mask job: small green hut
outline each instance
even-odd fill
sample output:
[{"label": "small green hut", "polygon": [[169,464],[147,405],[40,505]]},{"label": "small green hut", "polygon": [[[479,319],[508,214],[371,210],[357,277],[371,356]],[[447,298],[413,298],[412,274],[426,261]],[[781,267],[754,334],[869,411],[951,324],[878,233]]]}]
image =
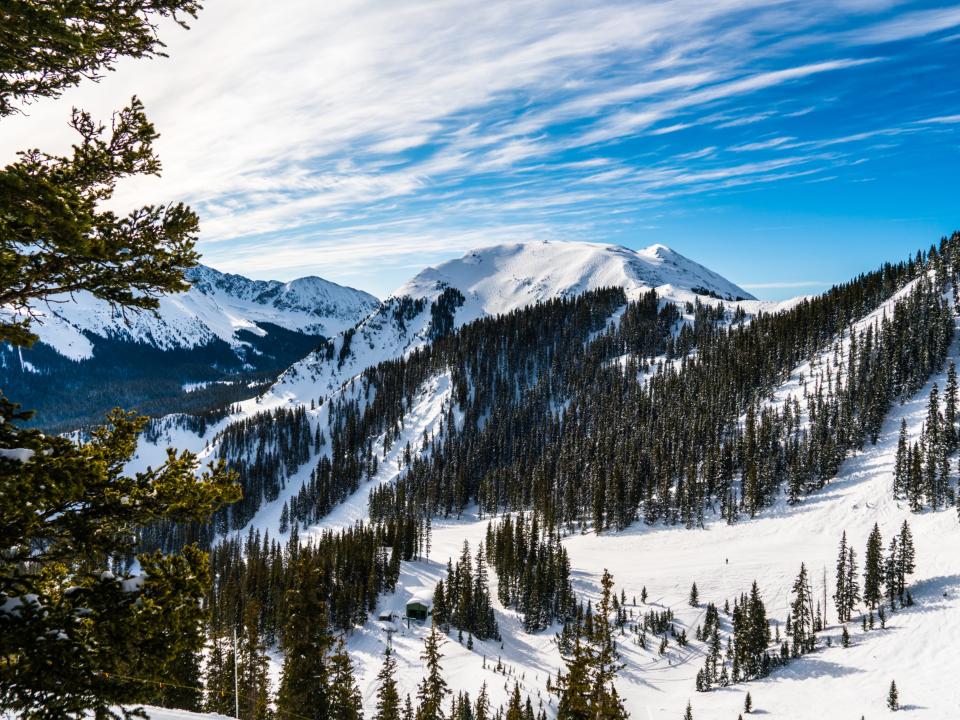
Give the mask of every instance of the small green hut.
[{"label": "small green hut", "polygon": [[420,621],[426,621],[430,613],[430,606],[419,600],[412,600],[406,604],[406,617]]}]

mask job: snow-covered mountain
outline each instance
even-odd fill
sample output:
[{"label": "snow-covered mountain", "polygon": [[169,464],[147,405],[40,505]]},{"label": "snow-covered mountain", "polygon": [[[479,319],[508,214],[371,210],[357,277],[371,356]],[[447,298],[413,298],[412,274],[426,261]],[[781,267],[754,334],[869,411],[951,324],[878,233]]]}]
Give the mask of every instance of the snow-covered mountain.
[{"label": "snow-covered mountain", "polygon": [[753,296],[723,277],[661,244],[655,244],[641,250],[633,250],[622,246],[581,242],[546,242],[500,245],[472,251],[464,256],[423,270],[395,292],[394,296],[433,297],[441,287],[455,287],[464,294],[466,301],[457,319],[461,323],[480,316],[504,313],[551,298],[575,295],[602,287],[620,286],[630,292],[652,288],[663,289],[667,295],[673,290],[715,294],[727,300],[753,300]]},{"label": "snow-covered mountain", "polygon": [[259,281],[198,266],[187,274],[192,286],[185,292],[161,297],[157,311],[122,312],[84,292],[35,305],[33,328],[41,340],[29,350],[0,347],[0,383],[11,397],[30,397],[39,421],[49,429],[64,430],[100,420],[106,411],[117,405],[156,415],[174,411],[198,412],[252,396],[284,369],[331,337],[354,325],[380,305],[374,296],[315,277],[306,277],[289,282]]},{"label": "snow-covered mountain", "polygon": [[[948,385],[949,370],[943,366],[904,402],[893,406],[874,441],[852,452],[829,481],[794,505],[782,494],[758,515],[731,522],[710,511],[699,529],[681,524],[635,522],[623,531],[575,532],[565,537],[577,597],[597,603],[602,569],[611,569],[631,622],[646,614],[670,611],[673,630],[684,633],[682,644],[672,635],[625,633],[617,641],[625,666],[616,686],[632,717],[678,718],[689,701],[695,717],[738,717],[749,690],[757,712],[780,718],[834,717],[838,708],[851,717],[883,715],[887,689],[893,676],[904,695],[903,715],[920,718],[950,717],[960,697],[947,679],[956,674],[951,645],[937,638],[954,636],[960,626],[957,555],[944,539],[957,537],[954,508],[918,513],[892,491],[901,426],[912,443],[924,435],[931,389]],[[721,277],[660,245],[638,252],[604,245],[540,243],[486,248],[419,273],[359,325],[293,367],[264,396],[244,402],[237,413],[214,424],[200,437],[171,421],[157,444],[143,443],[133,469],[160,462],[165,444],[199,449],[204,459],[217,457],[217,432],[232,422],[283,406],[304,406],[310,432],[330,433],[335,401],[369,403],[373,395],[350,378],[382,359],[399,356],[432,340],[442,298],[455,299],[452,325],[605,286],[623,286],[631,298],[654,286],[664,300],[740,306],[748,314],[790,308],[796,302],[762,303]],[[720,609],[758,582],[773,631],[780,638],[791,610],[792,584],[802,562],[810,569],[815,599],[824,601],[825,628],[818,633],[818,650],[764,677],[698,693],[695,684],[710,647],[698,637],[709,602]],[[428,626],[377,620],[403,614],[409,601],[431,597],[438,582],[447,578],[447,561],[460,555],[465,539],[473,549],[486,541],[490,515],[472,506],[456,517],[433,518],[430,547],[421,558],[403,562],[395,591],[380,596],[375,611],[349,634],[348,641],[366,711],[372,712],[384,645],[390,644],[397,659],[400,693],[415,695],[423,673],[420,658]],[[559,624],[539,633],[527,632],[515,608],[493,603],[502,638],[457,642],[452,632],[444,643],[443,669],[453,691],[475,694],[484,682],[494,706],[506,702],[514,684],[551,718],[556,716],[556,697],[549,690],[563,661],[556,640]],[[910,588],[916,603],[887,616],[881,628],[848,622],[846,640],[832,604],[836,545],[843,532],[859,554],[875,524],[890,539],[906,520],[913,527],[918,565]],[[370,455],[378,459],[359,487],[323,517],[299,529],[301,539],[349,527],[368,517],[370,488],[395,482],[404,474],[403,448],[426,448],[426,438],[443,437],[445,422],[460,415],[450,372],[441,372],[425,381],[407,401],[402,421],[395,431],[368,438]],[[808,422],[808,389],[846,379],[851,333],[879,327],[919,284],[914,279],[777,382],[762,403],[775,408],[795,402],[801,426]],[[240,535],[250,529],[284,539],[282,512],[315,471],[317,459],[333,452],[327,444],[290,474],[276,497],[263,503]],[[960,362],[960,320],[953,318],[954,332],[944,357]],[[271,655],[271,676],[276,684],[282,657]],[[692,581],[699,587],[699,605],[688,602]],[[491,595],[497,598],[498,576],[490,573]],[[730,634],[730,614],[722,612],[723,633]],[[322,394],[331,402],[311,403]]]},{"label": "snow-covered mountain", "polygon": [[236,348],[244,343],[237,332],[245,330],[262,337],[269,332],[260,325],[266,323],[305,334],[331,337],[351,326],[378,306],[379,301],[370,294],[314,277],[305,277],[288,282],[252,280],[239,275],[222,273],[202,264],[187,273],[192,287],[185,292],[162,297],[157,312],[121,313],[86,293],[78,293],[72,298],[55,299],[36,308],[41,321],[34,326],[41,341],[64,356],[76,360],[88,359],[95,353],[91,336],[148,344],[160,349],[195,348],[219,339]]},{"label": "snow-covered mountain", "polygon": [[331,393],[345,381],[377,362],[402,355],[430,340],[432,316],[431,306],[447,288],[461,293],[463,300],[454,315],[454,328],[482,317],[505,313],[554,298],[568,297],[604,287],[623,287],[631,299],[654,287],[664,299],[675,301],[723,301],[757,305],[758,301],[743,289],[714,272],[659,243],[638,251],[617,245],[583,242],[554,242],[546,241],[491,246],[469,252],[462,257],[423,270],[393,293],[382,306],[345,335],[339,336],[327,350],[311,354],[282,375],[274,391],[288,397]]}]

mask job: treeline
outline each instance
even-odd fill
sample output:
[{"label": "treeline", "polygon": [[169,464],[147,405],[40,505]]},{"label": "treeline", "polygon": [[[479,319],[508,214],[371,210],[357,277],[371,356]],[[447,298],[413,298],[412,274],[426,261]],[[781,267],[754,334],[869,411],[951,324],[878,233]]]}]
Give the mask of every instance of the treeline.
[{"label": "treeline", "polygon": [[[289,523],[313,524],[376,473],[383,458],[403,436],[405,418],[428,379],[447,373],[454,387],[438,433],[409,441],[398,456],[399,481],[370,491],[370,515],[376,522],[393,516],[459,515],[472,502],[484,513],[534,510],[546,528],[623,529],[638,518],[697,526],[713,511],[734,522],[742,512],[753,516],[784,491],[793,503],[832,478],[848,453],[876,439],[890,404],[915,392],[941,366],[954,329],[954,309],[943,295],[957,280],[959,235],[905,262],[889,264],[778,314],[760,313],[747,324],[744,312],[698,302],[681,307],[661,301],[653,290],[628,304],[622,289],[607,289],[543,303],[449,331],[445,325],[462,299],[448,288],[430,309],[446,333],[408,356],[370,367],[327,404],[329,437],[292,427],[302,452],[266,448],[261,440],[276,419],[265,415],[246,421],[250,425],[219,452],[234,461],[250,491],[228,526],[241,527],[264,499],[273,499],[292,469],[317,454],[311,477],[287,504]],[[812,356],[810,376],[803,378],[803,395],[776,406],[766,399],[794,368]],[[913,281],[884,315],[863,328],[853,325]],[[399,319],[418,309],[396,304]]]},{"label": "treeline", "polygon": [[272,502],[286,486],[286,481],[304,463],[310,458],[319,439],[314,437],[305,407],[301,405],[294,408],[279,408],[257,414],[230,424],[214,438],[217,456],[227,461],[228,467],[236,472],[243,489],[243,499],[226,508],[216,516],[214,522],[221,532],[242,529],[256,513],[264,502]]},{"label": "treeline", "polygon": [[[150,343],[135,341],[118,336],[102,337],[88,332],[85,336],[92,346],[92,357],[80,360],[69,359],[41,341],[30,348],[16,348],[0,343],[0,385],[9,397],[29,397],[36,414],[31,424],[51,433],[66,432],[100,425],[108,412],[118,406],[155,418],[174,413],[202,414],[255,396],[276,379],[278,374],[322,343],[324,337],[296,332],[268,323],[260,323],[263,336],[244,329],[237,332],[238,345],[234,346],[218,338],[196,347],[162,349]],[[197,384],[190,392],[185,391],[184,385]]]},{"label": "treeline", "polygon": [[908,502],[912,510],[917,511],[927,508],[938,510],[954,501],[960,515],[960,493],[955,493],[950,484],[951,464],[950,459],[960,444],[957,425],[957,379],[955,365],[950,362],[942,398],[936,383],[929,394],[926,418],[917,441],[911,443],[908,436],[906,420],[902,420],[895,461],[893,491],[895,496]]},{"label": "treeline", "polygon": [[[718,510],[733,523],[740,513],[755,514],[785,491],[793,502],[830,479],[849,452],[875,439],[891,403],[915,392],[941,366],[954,329],[953,309],[943,295],[957,280],[960,234],[907,262],[886,266],[777,314],[761,314],[744,324],[742,314],[694,306],[692,327],[672,333],[677,308],[661,307],[654,294],[627,306],[620,323],[593,335],[584,347],[569,347],[559,364],[558,343],[545,341],[555,324],[543,308],[531,308],[510,318],[537,327],[541,345],[525,345],[530,357],[518,368],[519,351],[473,356],[471,367],[495,367],[496,373],[469,373],[470,385],[458,387],[455,399],[466,414],[460,428],[447,421],[442,438],[433,438],[426,453],[415,453],[398,483],[370,492],[370,512],[377,519],[401,512],[457,514],[474,501],[485,514],[533,509],[547,527],[622,529],[638,518],[697,526],[706,512]],[[779,408],[765,401],[800,363],[825,351],[814,382],[805,382],[804,408],[796,396]],[[912,285],[875,324],[852,331],[851,326],[913,281]],[[586,294],[579,300],[604,318],[617,306],[603,293]],[[469,326],[473,337],[485,331],[508,337],[501,317]],[[384,365],[367,372],[378,379],[378,398],[388,404],[390,382]],[[500,350],[495,337],[472,345],[474,354]],[[697,351],[668,361],[667,348],[683,337],[682,352]],[[393,417],[402,417],[404,402],[394,403]],[[403,395],[412,400],[413,383],[407,383]],[[530,379],[529,366],[541,371]]]}]

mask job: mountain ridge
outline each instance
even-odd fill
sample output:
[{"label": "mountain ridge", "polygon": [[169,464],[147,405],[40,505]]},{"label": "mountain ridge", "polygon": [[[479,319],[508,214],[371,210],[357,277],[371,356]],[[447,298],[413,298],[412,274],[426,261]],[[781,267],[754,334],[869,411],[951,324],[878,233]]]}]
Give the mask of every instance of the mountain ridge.
[{"label": "mountain ridge", "polygon": [[464,299],[453,312],[451,329],[480,318],[502,314],[554,298],[569,297],[605,287],[623,287],[630,300],[654,288],[667,300],[681,302],[722,302],[763,304],[743,289],[713,271],[659,243],[637,251],[618,245],[569,241],[534,241],[488,246],[469,251],[462,256],[423,269],[392,293],[383,303],[352,330],[333,339],[324,352],[315,352],[292,366],[278,380],[275,392],[294,396],[306,392],[304,385],[317,385],[325,395],[376,362],[405,354],[429,341],[433,317],[430,306],[448,289],[457,290]]},{"label": "mountain ridge", "polygon": [[314,277],[300,278],[289,282],[252,280],[240,275],[223,273],[207,266],[199,265],[186,273],[191,286],[187,291],[161,297],[156,312],[121,313],[86,293],[77,293],[73,298],[55,298],[33,309],[40,319],[35,328],[40,341],[71,360],[86,360],[93,355],[93,347],[87,335],[141,342],[163,349],[198,347],[218,338],[233,346],[243,342],[236,337],[237,332],[244,329],[261,336],[265,333],[256,323],[265,322],[306,334],[331,336],[350,326],[378,305],[379,301],[367,293]]}]

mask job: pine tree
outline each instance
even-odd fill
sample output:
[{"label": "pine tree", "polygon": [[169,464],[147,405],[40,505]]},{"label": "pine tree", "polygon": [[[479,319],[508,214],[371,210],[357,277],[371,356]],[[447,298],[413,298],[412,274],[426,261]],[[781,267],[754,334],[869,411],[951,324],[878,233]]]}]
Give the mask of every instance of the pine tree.
[{"label": "pine tree", "polygon": [[744,712],[748,714],[752,712],[753,707],[753,703],[751,695],[749,691],[748,691],[745,698],[744,707]]},{"label": "pine tree", "polygon": [[441,578],[438,582],[434,592],[432,618],[434,624],[438,626],[445,633],[449,632],[449,612],[447,600],[447,594],[444,587],[444,582]]},{"label": "pine tree", "polygon": [[442,637],[434,623],[425,639],[424,650],[420,657],[425,661],[425,674],[418,690],[419,706],[417,710],[416,720],[445,720],[443,709],[443,703],[445,698],[450,692],[440,666]]},{"label": "pine tree", "polygon": [[591,718],[602,718],[606,720],[625,720],[627,716],[614,685],[614,680],[622,665],[614,642],[610,618],[613,611],[613,578],[606,569],[601,579],[602,595],[595,614],[590,613],[589,605],[582,624],[578,623],[576,635],[570,653],[564,657],[568,671],[559,678],[560,702],[558,706],[558,720],[587,720]]},{"label": "pine tree", "polygon": [[523,708],[521,702],[521,698],[519,690],[519,685],[515,682],[507,708],[504,720],[523,720]]},{"label": "pine tree", "polygon": [[848,550],[848,554],[846,566],[847,575],[845,583],[845,606],[847,621],[849,621],[853,611],[858,605],[861,599],[858,569],[856,561],[856,552],[851,546]]},{"label": "pine tree", "polygon": [[486,682],[484,681],[481,686],[474,708],[474,720],[490,720],[490,708]]},{"label": "pine tree", "polygon": [[319,594],[317,586],[319,580],[304,559],[295,572],[297,579],[287,598],[289,618],[281,642],[284,653],[284,660],[277,700],[277,706],[281,712],[317,720],[328,717],[330,713],[330,678],[327,658],[332,642],[327,623],[328,609]]},{"label": "pine tree", "polygon": [[[10,598],[28,598],[21,612],[6,615],[0,638],[0,695],[4,708],[28,716],[74,717],[107,714],[111,706],[134,703],[144,695],[143,684],[118,681],[121,675],[168,683],[184,673],[201,646],[204,615],[200,602],[210,581],[206,555],[190,545],[173,555],[152,554],[140,556],[141,578],[114,577],[107,563],[132,556],[150,526],[206,521],[213,512],[240,496],[232,478],[219,467],[210,476],[196,477],[196,456],[171,454],[162,466],[134,478],[122,475],[145,422],[115,411],[90,442],[80,443],[22,427],[29,415],[0,395],[0,447],[26,459],[0,462],[3,561],[0,565],[0,593]],[[30,329],[31,308],[57,294],[86,292],[121,309],[156,309],[159,295],[188,289],[184,273],[196,263],[197,216],[182,204],[146,206],[123,216],[107,208],[119,178],[160,172],[152,144],[157,136],[137,98],[102,126],[88,113],[75,109],[70,124],[80,137],[68,157],[28,150],[0,171],[0,306],[9,310],[0,321],[0,343],[21,349],[38,339]],[[121,0],[109,3],[14,3],[3,7],[3,62],[0,71],[0,119],[40,97],[54,97],[86,78],[101,76],[123,58],[153,57],[163,49],[156,27],[162,18],[174,16],[179,24],[200,10],[195,0],[173,0],[161,3]],[[58,637],[57,642],[37,643],[37,637]],[[44,707],[49,697],[56,698],[57,708]]]},{"label": "pine tree", "polygon": [[269,664],[261,638],[259,629],[260,611],[257,601],[250,601],[244,611],[243,633],[238,646],[238,679],[241,714],[241,720],[266,720],[269,716],[269,688],[267,672]]},{"label": "pine tree", "polygon": [[847,588],[847,581],[848,573],[847,569],[848,553],[848,549],[845,530],[841,539],[836,568],[836,574],[834,599],[837,610],[838,618],[839,622],[845,622],[849,619],[848,612],[848,598],[849,592]]},{"label": "pine tree", "polygon": [[899,553],[896,570],[896,591],[901,604],[905,604],[906,579],[908,575],[912,574],[915,569],[915,550],[911,532],[908,523],[904,519],[899,535]]},{"label": "pine tree", "polygon": [[899,536],[894,536],[891,540],[888,552],[884,567],[884,595],[892,610],[896,610],[896,601],[898,597],[898,573],[901,562],[900,559]]},{"label": "pine tree", "polygon": [[578,633],[570,656],[564,658],[566,665],[566,672],[561,676],[559,684],[560,698],[558,706],[557,720],[592,720],[594,714],[591,699],[592,692],[591,673],[594,662],[593,651]]},{"label": "pine tree", "polygon": [[952,360],[948,365],[947,379],[944,391],[944,434],[948,452],[951,453],[958,448],[957,422],[958,383],[955,364]]},{"label": "pine tree", "polygon": [[202,710],[203,699],[202,688],[195,686],[201,676],[201,653],[188,649],[181,652],[176,661],[172,664],[170,676],[173,683],[161,686],[155,696],[149,699],[150,703],[159,706],[197,712]]},{"label": "pine tree", "polygon": [[388,645],[384,653],[384,661],[377,677],[377,691],[376,710],[372,720],[401,720],[401,705],[396,680],[396,663],[391,649]]},{"label": "pine tree", "polygon": [[907,423],[905,417],[901,422],[896,455],[895,459],[893,492],[896,498],[903,496],[908,485],[908,477],[910,470],[908,436]]},{"label": "pine tree", "polygon": [[692,708],[692,704],[689,700],[684,714],[684,720],[694,720]]},{"label": "pine tree", "polygon": [[697,587],[695,581],[691,587],[689,598],[689,605],[693,607],[699,607],[699,595]]},{"label": "pine tree", "polygon": [[899,693],[895,681],[891,681],[887,697],[887,706],[891,711],[895,711],[899,710]]},{"label": "pine tree", "polygon": [[206,695],[203,709],[208,712],[226,714],[235,710],[233,691],[234,666],[235,657],[231,648],[227,649],[221,637],[214,635],[205,670],[205,685]]},{"label": "pine tree", "polygon": [[356,681],[352,662],[348,653],[342,635],[330,660],[330,720],[363,720],[362,697]]},{"label": "pine tree", "polygon": [[812,650],[815,642],[815,638],[813,630],[814,621],[812,592],[810,586],[805,565],[802,562],[800,572],[793,586],[794,599],[791,605],[791,624],[793,635],[793,655],[796,657]]},{"label": "pine tree", "polygon": [[615,599],[613,592],[613,576],[605,568],[601,581],[602,592],[594,623],[593,643],[595,650],[594,654],[592,699],[594,716],[606,720],[626,720],[627,714],[617,693],[614,683],[615,677],[623,665],[615,645],[610,619]]},{"label": "pine tree", "polygon": [[871,609],[876,607],[877,603],[882,600],[881,587],[883,575],[882,539],[878,524],[875,524],[869,536],[865,555],[863,599]]}]

